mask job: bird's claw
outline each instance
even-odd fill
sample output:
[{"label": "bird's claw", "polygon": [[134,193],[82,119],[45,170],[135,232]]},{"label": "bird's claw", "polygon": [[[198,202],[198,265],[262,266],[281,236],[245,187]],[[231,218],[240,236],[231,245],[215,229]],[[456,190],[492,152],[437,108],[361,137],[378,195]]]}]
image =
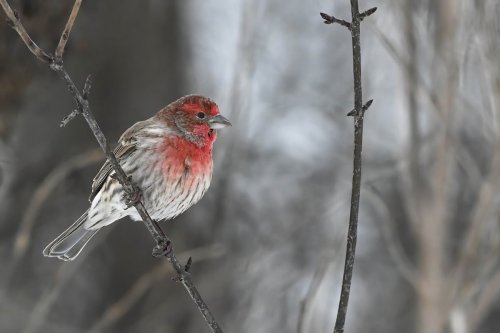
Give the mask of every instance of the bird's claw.
[{"label": "bird's claw", "polygon": [[157,243],[157,244],[153,249],[152,253],[153,257],[158,258],[162,257],[167,256],[172,252],[172,245],[170,241],[165,242],[161,241]]},{"label": "bird's claw", "polygon": [[125,204],[125,210],[139,203],[142,199],[142,192],[139,187],[132,183],[131,176],[128,176],[127,179],[132,185],[133,192],[131,194],[125,193],[122,198]]}]

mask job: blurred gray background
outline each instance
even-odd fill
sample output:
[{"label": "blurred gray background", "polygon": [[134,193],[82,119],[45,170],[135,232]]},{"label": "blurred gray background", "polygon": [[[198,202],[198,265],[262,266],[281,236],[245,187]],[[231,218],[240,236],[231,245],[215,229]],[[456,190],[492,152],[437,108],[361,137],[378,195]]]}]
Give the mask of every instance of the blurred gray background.
[{"label": "blurred gray background", "polygon": [[[319,11],[348,19],[351,13],[348,0],[272,1],[232,0],[138,1],[84,1],[65,53],[65,65],[80,87],[88,73],[94,76],[90,104],[105,134],[114,142],[132,123],[149,117],[163,106],[185,94],[200,93],[217,100],[222,113],[231,119],[233,127],[221,132],[215,148],[215,171],[211,189],[200,203],[174,221],[163,224],[181,259],[193,256],[192,278],[226,332],[328,332],[333,331],[345,250],[352,170],[352,119],[344,116],[353,106],[351,39],[345,27],[323,25]],[[358,247],[346,332],[388,332],[455,333],[500,331],[500,63],[500,4],[494,0],[361,0],[360,8],[380,7],[362,26],[363,85],[365,99],[376,99],[365,118],[364,164]],[[208,332],[205,324],[166,262],[151,257],[153,242],[143,225],[125,220],[99,235],[76,261],[68,263],[42,257],[42,248],[86,210],[91,180],[103,160],[93,136],[81,117],[62,128],[58,122],[75,107],[60,78],[32,56],[4,21],[2,11],[0,29],[0,332]],[[11,0],[33,38],[47,51],[54,50],[73,3],[59,0]]]}]

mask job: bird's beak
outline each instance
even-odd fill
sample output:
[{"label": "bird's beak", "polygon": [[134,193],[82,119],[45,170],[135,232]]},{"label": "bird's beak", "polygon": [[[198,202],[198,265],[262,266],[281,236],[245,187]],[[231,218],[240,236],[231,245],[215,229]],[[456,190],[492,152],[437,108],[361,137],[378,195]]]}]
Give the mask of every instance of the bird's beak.
[{"label": "bird's beak", "polygon": [[221,115],[217,115],[212,117],[211,116],[208,120],[208,123],[211,129],[220,129],[228,126],[232,126],[231,122],[228,119]]}]

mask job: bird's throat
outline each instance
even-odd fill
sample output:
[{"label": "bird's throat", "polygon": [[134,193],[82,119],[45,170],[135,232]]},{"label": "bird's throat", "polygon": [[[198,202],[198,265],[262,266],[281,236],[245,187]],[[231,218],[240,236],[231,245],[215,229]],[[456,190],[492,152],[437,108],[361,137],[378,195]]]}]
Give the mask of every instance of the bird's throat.
[{"label": "bird's throat", "polygon": [[158,149],[162,157],[161,167],[164,173],[168,173],[170,177],[179,177],[183,175],[195,175],[204,174],[212,171],[212,144],[200,146],[180,136],[170,136],[165,139]]}]

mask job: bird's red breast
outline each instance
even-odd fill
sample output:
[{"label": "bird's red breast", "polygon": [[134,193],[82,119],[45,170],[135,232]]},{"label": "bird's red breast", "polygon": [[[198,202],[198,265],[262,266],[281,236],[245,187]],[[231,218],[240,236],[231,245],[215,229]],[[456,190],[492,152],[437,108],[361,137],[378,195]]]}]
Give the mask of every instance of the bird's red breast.
[{"label": "bird's red breast", "polygon": [[203,174],[211,173],[212,169],[212,151],[213,141],[206,145],[200,146],[181,137],[175,136],[166,137],[159,148],[159,152],[163,158],[161,165],[162,170],[166,177],[176,179],[184,175],[196,176]]}]

